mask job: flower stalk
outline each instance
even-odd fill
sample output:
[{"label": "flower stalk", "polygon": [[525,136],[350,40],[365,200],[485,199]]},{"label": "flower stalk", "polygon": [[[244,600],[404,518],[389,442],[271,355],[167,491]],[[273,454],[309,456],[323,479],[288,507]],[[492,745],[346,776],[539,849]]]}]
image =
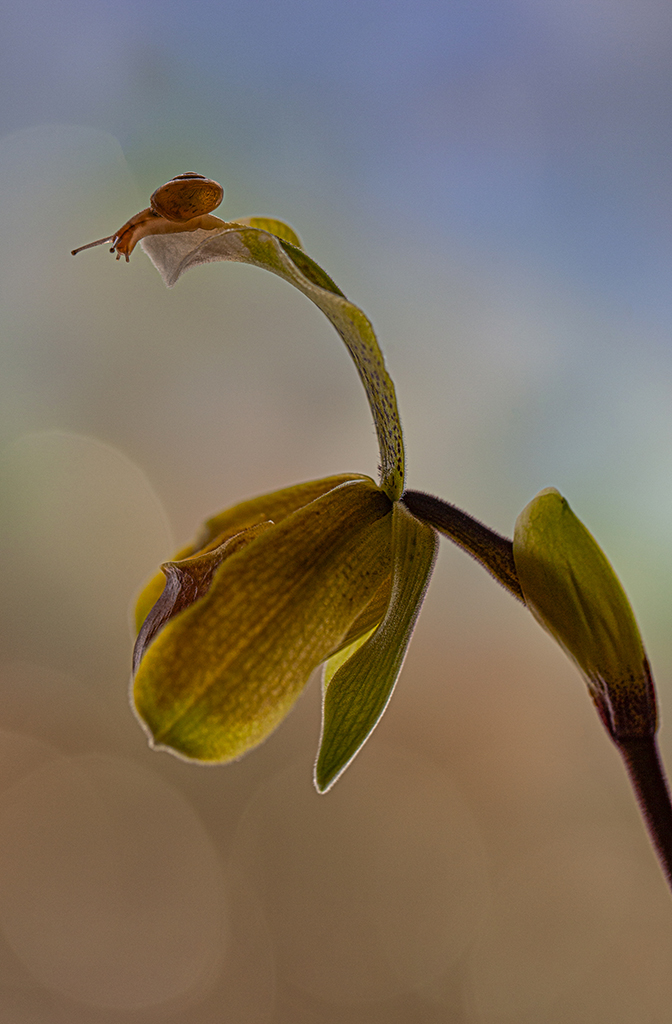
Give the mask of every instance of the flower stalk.
[{"label": "flower stalk", "polygon": [[625,739],[615,742],[625,764],[645,825],[670,889],[672,891],[672,805],[669,788],[655,737]]}]

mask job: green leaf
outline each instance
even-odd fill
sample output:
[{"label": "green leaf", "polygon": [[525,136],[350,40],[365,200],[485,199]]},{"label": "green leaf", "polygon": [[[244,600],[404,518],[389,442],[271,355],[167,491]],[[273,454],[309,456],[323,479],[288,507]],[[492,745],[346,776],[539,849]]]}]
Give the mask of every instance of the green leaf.
[{"label": "green leaf", "polygon": [[429,581],[437,553],[438,537],[432,528],[418,521],[400,503],[394,506],[393,536],[394,558],[392,593],[385,617],[376,630],[330,660],[325,666],[322,735],[315,771],[315,785],[319,792],[326,792],[342,773],[362,747],[379,721],[389,701],[401,669],[414,627]]},{"label": "green leaf", "polygon": [[134,684],[134,705],[156,744],[193,759],[222,762],[235,759],[266,738],[288,712],[305,685],[312,671],[341,645],[351,627],[392,571],[392,507],[386,495],[369,479],[348,480],[256,534],[251,542],[227,557],[227,540],[221,546],[221,564],[213,569],[214,548],[177,566],[193,594],[192,583],[209,575],[207,592],[183,608],[180,593],[172,595],[180,609],[149,642],[141,657]]},{"label": "green leaf", "polygon": [[232,261],[246,263],[269,270],[293,285],[318,306],[331,322],[345,343],[356,366],[366,392],[376,428],[381,460],[381,485],[391,500],[398,500],[403,492],[404,476],[404,458],[403,437],[393,382],[389,376],[371,323],[361,310],[347,299],[323,270],[297,246],[289,241],[288,227],[283,237],[259,228],[232,222],[215,229],[150,235],[142,239],[141,244],[169,287],[174,285],[182,274],[192,267],[216,261]]},{"label": "green leaf", "polygon": [[642,640],[630,604],[610,564],[592,536],[574,514],[565,499],[552,487],[540,492],[519,515],[515,527],[513,550],[517,574],[527,605],[540,623],[556,640],[579,668],[586,679],[591,695],[604,724],[614,739],[652,736],[656,728],[656,707],[654,687]]}]

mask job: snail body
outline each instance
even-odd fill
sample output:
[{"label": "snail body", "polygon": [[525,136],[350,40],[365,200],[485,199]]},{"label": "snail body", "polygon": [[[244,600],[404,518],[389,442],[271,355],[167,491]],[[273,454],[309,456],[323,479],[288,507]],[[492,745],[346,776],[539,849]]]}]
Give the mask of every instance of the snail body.
[{"label": "snail body", "polygon": [[111,252],[116,253],[117,261],[123,255],[127,262],[133,249],[139,240],[146,235],[198,229],[210,229],[221,226],[224,222],[210,214],[223,200],[224,190],[219,183],[194,172],[188,172],[177,176],[158,188],[150,197],[150,207],[141,211],[130,219],[112,235],[73,250],[72,255],[95,246],[112,242]]}]

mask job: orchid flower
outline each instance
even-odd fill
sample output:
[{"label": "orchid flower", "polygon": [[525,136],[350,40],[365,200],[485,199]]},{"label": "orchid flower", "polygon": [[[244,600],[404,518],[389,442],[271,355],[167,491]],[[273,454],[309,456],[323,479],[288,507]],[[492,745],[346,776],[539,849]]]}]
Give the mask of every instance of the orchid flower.
[{"label": "orchid flower", "polygon": [[[199,208],[198,192],[217,205],[224,191],[215,183],[192,173],[174,179],[154,194],[151,206],[103,241],[113,241],[112,251],[128,258],[138,241],[170,287],[190,268],[217,260],[242,262],[267,269],[296,287],[322,310],[346,344],[364,387],[374,420],[380,452],[380,481],[352,473],[296,485],[244,502],[210,519],[195,542],[178,553],[145,588],[138,601],[133,693],[134,706],[154,745],[198,761],[225,762],[239,757],[263,741],[285,717],[317,667],[323,665],[323,722],[315,775],[316,788],[324,793],[346,768],[375,728],[392,694],[432,572],[440,533],[462,547],[535,616],[581,670],[604,727],[623,757],[661,863],[672,887],[672,808],[655,741],[657,719],[654,683],[634,615],[617,577],[598,545],[555,489],[543,490],[519,515],[512,542],[441,499],[404,488],[404,444],[395,391],[369,320],[305,252],[291,227],[271,218],[242,218],[228,223]],[[189,190],[184,210],[180,210],[181,188]]]}]

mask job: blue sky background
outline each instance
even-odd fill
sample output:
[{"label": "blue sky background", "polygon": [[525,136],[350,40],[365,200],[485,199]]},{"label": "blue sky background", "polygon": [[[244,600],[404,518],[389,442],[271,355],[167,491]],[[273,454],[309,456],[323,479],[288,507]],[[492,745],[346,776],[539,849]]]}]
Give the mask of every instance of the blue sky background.
[{"label": "blue sky background", "polygon": [[[672,8],[661,0],[532,0],[159,3],[158,1],[4,4],[0,42],[0,507],[5,635],[0,657],[8,757],[0,818],[16,841],[5,849],[8,883],[0,889],[0,1008],[8,1019],[62,1024],[170,1021],[299,1024],[450,1021],[488,1024],[662,1020],[669,1007],[672,936],[667,898],[621,771],[573,669],[522,612],[465,558],[445,546],[397,693],[383,725],[334,793],[315,805],[308,783],[320,725],[317,684],[263,750],[232,767],[203,772],[149,751],[127,708],[128,604],[146,576],[211,513],[255,493],[341,471],[377,472],[375,442],[366,403],[346,353],[321,315],[279,281],[242,266],[200,268],[168,292],[139,249],[127,268],[101,248],[70,259],[71,248],[114,231],[174,174],[193,169],[223,182],[227,192],[220,216],[272,214],[293,224],[311,254],[374,322],[396,386],[406,434],[410,486],[438,493],[510,536],[517,513],[541,487],[556,485],[606,549],[633,600],[658,679],[669,763],[672,577]],[[194,865],[161,877],[174,899],[149,933],[133,909],[161,851],[174,840],[173,819],[196,838],[170,862]],[[138,846],[128,807],[135,801],[164,813],[127,878],[123,851]],[[229,900],[219,938],[206,893],[178,883],[199,873]],[[112,937],[92,950],[86,906],[97,905]],[[201,935],[203,972],[185,966],[183,935]],[[68,849],[96,866],[84,898]],[[51,809],[63,806],[63,845],[52,849]],[[109,843],[92,827],[101,806],[111,815]],[[113,814],[102,796],[114,784],[127,794]],[[89,962],[120,965],[97,983]],[[25,807],[42,828],[38,844],[21,816]],[[97,780],[85,814],[81,787],[89,776]],[[107,889],[109,845],[120,891]],[[63,916],[66,906],[72,943],[62,947]],[[402,804],[414,828],[397,831]]]}]

